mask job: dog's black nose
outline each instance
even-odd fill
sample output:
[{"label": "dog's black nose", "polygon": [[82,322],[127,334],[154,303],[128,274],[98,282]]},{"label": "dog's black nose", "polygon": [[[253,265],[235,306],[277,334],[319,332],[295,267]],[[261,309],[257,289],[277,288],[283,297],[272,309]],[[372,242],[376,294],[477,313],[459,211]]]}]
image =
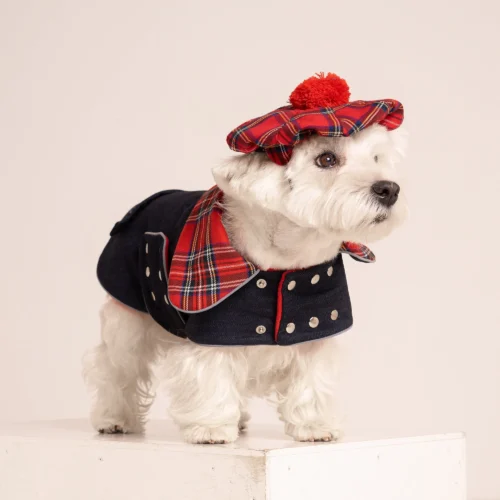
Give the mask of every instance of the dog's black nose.
[{"label": "dog's black nose", "polygon": [[380,203],[388,207],[390,207],[396,203],[400,191],[400,187],[397,183],[389,181],[378,181],[372,185],[371,189],[378,199]]}]

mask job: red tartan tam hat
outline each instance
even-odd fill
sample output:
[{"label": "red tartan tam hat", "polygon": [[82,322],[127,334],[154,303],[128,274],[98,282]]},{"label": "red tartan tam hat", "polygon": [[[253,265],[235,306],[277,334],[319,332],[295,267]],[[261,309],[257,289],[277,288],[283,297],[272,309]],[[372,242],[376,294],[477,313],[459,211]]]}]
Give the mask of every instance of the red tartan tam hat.
[{"label": "red tartan tam hat", "polygon": [[384,126],[389,130],[397,129],[401,124],[404,116],[403,104],[393,99],[386,99],[374,101],[349,101],[350,95],[349,88],[345,80],[334,74],[319,73],[301,83],[292,93],[289,99],[290,105],[279,108],[265,115],[248,121],[233,130],[227,137],[227,143],[232,150],[243,153],[250,153],[256,151],[264,151],[272,161],[279,165],[286,165],[291,158],[294,146],[313,134],[329,137],[348,136],[376,123]]}]

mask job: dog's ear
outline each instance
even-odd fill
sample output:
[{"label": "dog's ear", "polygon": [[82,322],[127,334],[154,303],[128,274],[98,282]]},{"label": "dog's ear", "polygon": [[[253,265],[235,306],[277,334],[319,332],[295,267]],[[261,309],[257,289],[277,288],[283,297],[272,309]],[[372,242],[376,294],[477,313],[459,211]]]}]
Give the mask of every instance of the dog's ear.
[{"label": "dog's ear", "polygon": [[389,134],[395,154],[393,160],[396,162],[400,161],[405,155],[408,147],[408,143],[409,135],[407,130],[401,127],[392,130]]},{"label": "dog's ear", "polygon": [[274,205],[283,198],[283,191],[286,181],[284,172],[286,167],[279,166],[268,160],[265,154],[253,153],[234,156],[212,169],[213,176],[217,184],[222,191],[239,199],[252,203],[257,203],[261,206],[271,209],[275,209]]}]

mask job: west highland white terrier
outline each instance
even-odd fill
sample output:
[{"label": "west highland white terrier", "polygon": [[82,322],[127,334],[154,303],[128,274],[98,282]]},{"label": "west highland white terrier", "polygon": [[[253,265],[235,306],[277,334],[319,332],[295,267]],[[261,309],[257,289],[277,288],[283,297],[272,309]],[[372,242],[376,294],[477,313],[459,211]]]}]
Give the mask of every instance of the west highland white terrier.
[{"label": "west highland white terrier", "polygon": [[332,387],[336,335],[352,326],[352,312],[341,254],[369,263],[375,258],[364,244],[383,238],[403,222],[406,212],[396,165],[402,157],[406,139],[398,127],[403,119],[403,106],[393,99],[349,102],[349,90],[345,81],[333,74],[319,74],[303,82],[290,97],[291,104],[243,124],[228,135],[228,145],[241,154],[212,169],[217,186],[205,192],[161,191],[135,206],[115,227],[98,263],[98,278],[110,296],[101,310],[102,342],[85,357],[85,376],[96,395],[90,419],[99,433],[142,432],[153,397],[152,368],[159,363],[169,392],[170,413],[188,443],[227,443],[235,441],[248,424],[247,399],[254,396],[274,398],[287,434],[300,441],[329,441],[338,438]]}]

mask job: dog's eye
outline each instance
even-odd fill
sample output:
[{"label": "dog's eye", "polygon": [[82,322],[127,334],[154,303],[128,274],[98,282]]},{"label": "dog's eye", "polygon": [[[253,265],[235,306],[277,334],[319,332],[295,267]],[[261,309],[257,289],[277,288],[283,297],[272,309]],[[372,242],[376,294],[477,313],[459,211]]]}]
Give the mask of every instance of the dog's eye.
[{"label": "dog's eye", "polygon": [[316,163],[318,167],[323,168],[330,168],[336,165],[337,161],[337,159],[335,155],[331,152],[326,152],[319,155],[316,159]]},{"label": "dog's eye", "polygon": [[377,162],[378,162],[379,158],[378,155],[375,155],[374,157],[374,161]]}]

